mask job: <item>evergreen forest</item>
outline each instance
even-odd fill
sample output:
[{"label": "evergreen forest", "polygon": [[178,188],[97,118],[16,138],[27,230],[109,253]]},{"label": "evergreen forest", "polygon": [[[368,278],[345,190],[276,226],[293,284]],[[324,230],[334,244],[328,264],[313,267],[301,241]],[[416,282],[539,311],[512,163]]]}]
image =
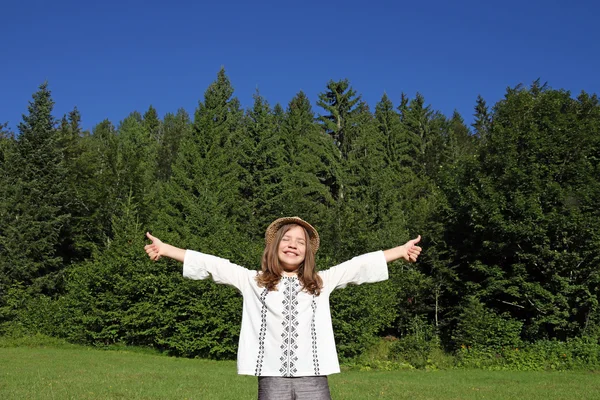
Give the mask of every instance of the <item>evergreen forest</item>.
[{"label": "evergreen forest", "polygon": [[384,94],[373,109],[348,80],[328,81],[316,100],[299,91],[286,105],[272,104],[257,91],[252,106],[244,110],[225,71],[221,69],[190,116],[183,108],[160,117],[154,107],[132,112],[120,122],[104,120],[88,131],[82,128],[79,109],[56,117],[49,83],[43,83],[26,106],[15,133],[7,123],[0,125],[0,336],[41,334],[99,347],[114,344],[148,347],[176,356],[235,359],[241,319],[241,297],[234,288],[182,278],[181,264],[167,260],[151,263],[144,251],[146,231],[173,245],[214,254],[251,269],[259,269],[266,227],[276,218],[296,215],[310,222],[320,233],[322,246],[317,254],[317,267],[324,269],[363,253],[397,246],[421,234],[423,251],[418,263],[393,262],[388,281],[338,290],[331,296],[332,316],[340,358],[354,360],[380,338],[416,338],[451,353],[467,348],[498,348],[578,340],[600,345],[600,104],[596,94],[553,89],[540,81],[508,88],[500,102],[488,105],[482,97],[475,98],[471,125],[457,112],[444,116],[420,94]]}]

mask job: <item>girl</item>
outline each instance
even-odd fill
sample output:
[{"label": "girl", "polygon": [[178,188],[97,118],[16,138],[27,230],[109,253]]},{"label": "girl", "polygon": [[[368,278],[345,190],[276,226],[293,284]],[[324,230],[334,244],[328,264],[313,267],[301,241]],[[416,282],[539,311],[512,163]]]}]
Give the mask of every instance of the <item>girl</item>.
[{"label": "girl", "polygon": [[318,232],[307,222],[297,217],[278,218],[267,228],[260,272],[243,268],[224,259],[190,250],[180,249],[165,243],[147,233],[147,237],[153,242],[144,247],[150,259],[155,261],[164,256],[183,262],[183,276],[193,279],[204,279],[210,276],[215,282],[235,286],[243,295],[243,311],[237,362],[238,374],[258,376],[258,400],[308,399],[312,400],[331,399],[326,375],[340,372],[332,327],[329,303],[329,296],[333,290],[347,285],[382,281],[388,278],[387,263],[399,259],[415,263],[422,249],[417,246],[421,236],[393,249],[365,254],[324,271],[317,272],[315,266],[315,256],[320,244]]}]

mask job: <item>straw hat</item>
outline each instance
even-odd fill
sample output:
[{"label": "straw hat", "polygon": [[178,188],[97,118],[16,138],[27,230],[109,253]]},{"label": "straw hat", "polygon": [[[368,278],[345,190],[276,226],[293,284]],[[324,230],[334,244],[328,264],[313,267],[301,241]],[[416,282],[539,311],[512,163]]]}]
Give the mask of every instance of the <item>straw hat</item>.
[{"label": "straw hat", "polygon": [[283,226],[289,224],[294,224],[299,225],[305,228],[309,234],[309,238],[311,245],[312,253],[315,254],[319,247],[320,243],[320,239],[318,233],[314,227],[307,222],[298,217],[283,217],[285,218],[280,218],[271,223],[267,229],[265,235],[265,242],[267,246],[274,240],[279,229]]}]

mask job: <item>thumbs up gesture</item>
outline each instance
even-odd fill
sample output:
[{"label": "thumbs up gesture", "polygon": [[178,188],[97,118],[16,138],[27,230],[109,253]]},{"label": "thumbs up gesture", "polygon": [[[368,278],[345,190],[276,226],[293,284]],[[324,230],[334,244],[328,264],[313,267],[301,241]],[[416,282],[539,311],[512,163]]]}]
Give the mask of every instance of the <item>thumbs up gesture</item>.
[{"label": "thumbs up gesture", "polygon": [[402,246],[404,251],[402,256],[406,261],[411,262],[416,262],[422,250],[422,248],[416,245],[422,240],[420,234],[417,238],[410,240]]},{"label": "thumbs up gesture", "polygon": [[165,244],[159,239],[153,236],[147,231],[146,235],[148,239],[152,241],[152,243],[145,246],[144,248],[150,259],[154,261],[158,261],[161,257],[161,256],[165,255]]}]

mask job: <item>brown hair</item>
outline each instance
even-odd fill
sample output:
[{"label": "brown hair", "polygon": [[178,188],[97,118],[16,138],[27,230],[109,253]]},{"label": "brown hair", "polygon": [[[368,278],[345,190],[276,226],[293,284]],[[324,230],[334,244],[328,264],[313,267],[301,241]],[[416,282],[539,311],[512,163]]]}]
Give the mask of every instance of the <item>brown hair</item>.
[{"label": "brown hair", "polygon": [[[278,230],[274,240],[267,245],[263,253],[261,265],[262,272],[257,275],[256,279],[259,287],[264,287],[271,291],[276,290],[276,287],[280,280],[282,275],[283,269],[279,262],[278,251],[279,245],[286,232],[296,226],[300,226],[303,230],[307,239],[310,237],[305,227],[295,224],[288,224],[280,227]],[[306,240],[305,258],[298,268],[297,272],[299,280],[304,290],[311,294],[319,296],[322,286],[322,279],[317,273],[315,265],[315,257],[311,247],[311,240]]]}]

